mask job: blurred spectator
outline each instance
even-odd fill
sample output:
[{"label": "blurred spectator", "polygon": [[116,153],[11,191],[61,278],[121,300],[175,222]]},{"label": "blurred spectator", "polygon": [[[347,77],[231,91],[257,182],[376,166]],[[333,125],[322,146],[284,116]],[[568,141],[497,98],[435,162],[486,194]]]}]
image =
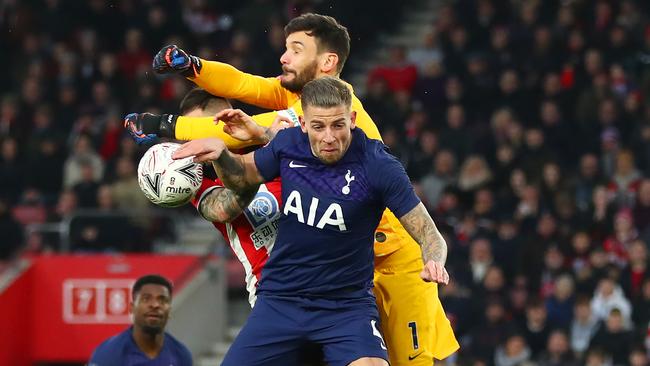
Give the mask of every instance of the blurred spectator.
[{"label": "blurred spectator", "polygon": [[506,338],[505,344],[501,345],[496,349],[494,359],[494,366],[514,366],[523,364],[531,359],[531,351],[522,335],[516,333]]},{"label": "blurred spectator", "polygon": [[613,230],[613,220],[616,208],[615,205],[611,204],[608,197],[606,188],[603,186],[596,186],[593,191],[592,196],[592,201],[589,209],[584,216],[584,220],[589,223],[592,240],[597,241],[603,241],[609,233]]},{"label": "blurred spectator", "polygon": [[637,346],[632,349],[629,354],[628,361],[629,366],[647,366],[650,362],[650,360],[645,349],[641,346]]},{"label": "blurred spectator", "polygon": [[151,50],[148,51],[144,49],[142,42],[143,42],[143,33],[138,29],[132,28],[127,30],[125,37],[125,49],[118,54],[117,58],[120,69],[126,79],[132,82],[137,76],[149,71],[151,67],[152,57]]},{"label": "blurred spectator", "polygon": [[634,204],[636,195],[641,181],[641,176],[638,170],[636,169],[632,152],[628,150],[621,150],[616,157],[616,167],[608,186],[608,190],[615,195],[616,202],[619,206],[630,207]]},{"label": "blurred spectator", "polygon": [[574,357],[569,346],[569,342],[567,334],[564,330],[556,329],[550,333],[545,351],[540,355],[538,366],[578,366],[579,364]]},{"label": "blurred spectator", "polygon": [[443,60],[443,55],[439,46],[436,31],[432,29],[425,34],[421,47],[409,49],[407,57],[408,61],[416,66],[419,75],[422,75],[427,67],[433,63],[439,63]]},{"label": "blurred spectator", "polygon": [[641,284],[640,295],[634,300],[633,307],[633,312],[632,316],[633,322],[637,327],[640,327],[640,333],[645,334],[646,329],[643,327],[650,327],[650,278],[644,278]]},{"label": "blurred spectator", "polygon": [[417,78],[417,67],[407,59],[406,50],[403,46],[393,46],[390,50],[387,64],[377,67],[370,72],[368,79],[368,83],[372,83],[376,79],[382,79],[386,81],[389,89],[394,92],[403,91],[410,93],[412,90]]},{"label": "blurred spectator", "polygon": [[466,158],[460,168],[458,179],[458,187],[465,195],[465,201],[467,202],[477,189],[487,186],[492,180],[492,173],[484,158],[476,155],[473,155]]},{"label": "blurred spectator", "polygon": [[367,92],[363,100],[363,104],[365,108],[382,131],[383,132],[388,126],[402,130],[405,127],[401,124],[404,122],[400,120],[400,115],[397,110],[397,106],[390,94],[387,81],[380,78],[378,78],[369,82]]},{"label": "blurred spectator", "polygon": [[139,187],[136,173],[136,169],[132,161],[127,157],[122,157],[117,162],[117,179],[111,186],[111,191],[116,207],[125,211],[129,211],[134,210],[140,212],[145,212],[151,205],[147,198],[141,192]]},{"label": "blurred spectator", "polygon": [[591,348],[587,353],[585,359],[585,366],[613,366],[612,362],[612,358],[610,354],[609,354],[604,350],[600,348]]},{"label": "blurred spectator", "polygon": [[441,148],[446,149],[451,151],[457,159],[462,160],[470,153],[470,147],[472,146],[472,142],[469,136],[471,135],[466,124],[465,112],[462,106],[457,104],[449,106],[446,113],[446,125],[441,129],[440,138],[440,142]]},{"label": "blurred spectator", "polygon": [[597,319],[602,320],[606,320],[613,309],[617,309],[621,316],[623,324],[629,324],[631,317],[631,306],[629,300],[625,297],[621,287],[610,278],[607,277],[600,280],[597,288],[591,303],[592,312]]},{"label": "blurred spectator", "polygon": [[623,270],[621,274],[620,282],[627,297],[633,301],[640,297],[641,293],[642,282],[647,278],[650,278],[650,271],[648,267],[648,247],[642,240],[635,240],[629,244],[628,251],[629,259],[627,265]]},{"label": "blurred spectator", "polygon": [[524,336],[529,347],[533,358],[537,358],[546,347],[550,331],[550,326],[548,323],[547,312],[543,302],[539,299],[532,299],[526,307],[526,317],[525,322],[522,326]]},{"label": "blurred spectator", "polygon": [[504,307],[501,301],[497,299],[488,299],[484,312],[485,316],[485,320],[475,326],[469,331],[468,343],[461,346],[466,349],[474,362],[481,362],[488,365],[495,358],[495,349],[506,339],[507,335],[511,328],[508,324]]},{"label": "blurred spectator", "polygon": [[39,143],[32,155],[27,161],[27,165],[31,167],[37,167],[39,168],[27,169],[26,174],[26,178],[28,185],[41,191],[47,204],[50,205],[54,203],[62,187],[63,177],[63,168],[65,156],[62,147],[62,141],[49,137],[44,137]]},{"label": "blurred spectator", "polygon": [[638,238],[638,233],[634,225],[631,210],[624,208],[617,213],[614,219],[614,235],[609,237],[604,241],[603,246],[608,255],[610,263],[614,264],[621,268],[625,267],[629,258],[629,247],[632,242]]},{"label": "blurred spectator", "polygon": [[452,185],[455,181],[456,160],[453,154],[447,150],[440,150],[436,155],[434,161],[433,171],[421,178],[419,182],[424,196],[422,198],[426,206],[430,208],[437,207],[438,204],[443,191],[447,186]]},{"label": "blurred spectator", "polygon": [[567,329],[574,315],[573,313],[574,305],[574,282],[571,276],[566,274],[558,277],[555,279],[553,294],[546,301],[546,306],[549,323],[555,328],[560,328]]},{"label": "blurred spectator", "polygon": [[579,210],[583,212],[587,211],[592,200],[593,191],[595,187],[604,183],[599,170],[597,155],[589,153],[581,156],[579,168],[574,184],[575,199]]},{"label": "blurred spectator", "polygon": [[625,364],[627,360],[627,356],[633,343],[634,337],[633,333],[625,328],[626,321],[623,316],[621,311],[617,308],[613,308],[608,315],[604,326],[600,328],[591,341],[590,347],[598,347],[603,349],[611,355],[615,364]]},{"label": "blurred spectator", "polygon": [[571,348],[575,355],[582,359],[589,346],[593,337],[601,326],[601,321],[593,314],[589,297],[580,296],[576,301],[574,307],[574,316],[570,326]]},{"label": "blurred spectator", "polygon": [[22,190],[25,179],[25,175],[27,170],[25,164],[19,160],[18,151],[18,145],[15,139],[7,138],[1,141],[0,150],[0,189],[6,197],[9,202],[9,204],[17,202]]},{"label": "blurred spectator", "polygon": [[10,209],[9,203],[5,198],[0,198],[0,233],[2,233],[3,242],[0,246],[0,262],[10,260],[17,252],[20,248],[23,240],[23,230],[21,226],[12,216]]},{"label": "blurred spectator", "polygon": [[648,234],[650,234],[650,179],[643,179],[640,183],[636,202],[633,209],[633,220],[636,227],[643,239],[647,241],[650,237]]},{"label": "blurred spectator", "polygon": [[82,166],[87,165],[92,168],[92,175],[95,180],[101,180],[103,173],[104,163],[94,149],[90,137],[86,135],[80,135],[75,143],[73,153],[69,156],[64,165],[63,185],[66,189],[72,187],[82,179]]},{"label": "blurred spectator", "polygon": [[92,208],[97,207],[97,201],[96,201],[99,184],[98,180],[95,179],[94,168],[90,161],[80,161],[80,181],[75,184],[72,188],[78,199],[78,206],[81,208]]}]

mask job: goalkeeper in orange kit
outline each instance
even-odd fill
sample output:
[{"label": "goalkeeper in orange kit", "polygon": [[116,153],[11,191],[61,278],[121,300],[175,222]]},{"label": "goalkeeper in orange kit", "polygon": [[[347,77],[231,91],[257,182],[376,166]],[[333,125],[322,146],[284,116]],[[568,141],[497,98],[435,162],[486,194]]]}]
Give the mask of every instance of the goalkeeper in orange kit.
[{"label": "goalkeeper in orange kit", "polygon": [[[124,123],[138,142],[146,142],[159,136],[187,140],[209,137],[220,137],[231,149],[261,144],[268,142],[263,128],[270,126],[279,112],[287,120],[297,124],[302,111],[300,104],[300,93],[306,82],[325,76],[339,76],[349,53],[349,36],[346,29],[333,18],[315,14],[305,14],[290,21],[285,28],[286,50],[280,58],[283,74],[276,78],[267,78],[245,73],[225,63],[203,60],[188,54],[176,46],[165,46],[154,59],[154,70],[159,73],[179,73],[212,94],[273,110],[252,118],[261,126],[257,135],[242,136],[246,141],[237,140],[224,132],[225,123],[215,123],[211,117],[187,117],[172,115],[131,114]],[[391,212],[386,209],[375,235],[375,294],[391,365],[431,365],[434,358],[443,359],[458,349],[458,344],[438,297],[437,284],[422,281],[421,274],[423,267],[421,248],[410,236]],[[381,139],[378,129],[354,94],[351,108],[358,113],[356,123],[370,138]]]}]

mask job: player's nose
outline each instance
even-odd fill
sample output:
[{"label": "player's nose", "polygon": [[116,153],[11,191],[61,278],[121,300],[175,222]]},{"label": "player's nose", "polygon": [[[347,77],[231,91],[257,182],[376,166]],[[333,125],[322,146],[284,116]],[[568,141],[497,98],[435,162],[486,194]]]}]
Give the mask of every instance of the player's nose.
[{"label": "player's nose", "polygon": [[323,140],[324,142],[328,143],[332,143],[336,140],[334,135],[332,131],[330,129],[326,129],[324,133]]},{"label": "player's nose", "polygon": [[284,65],[289,63],[289,61],[288,52],[286,51],[281,55],[280,60],[281,64]]}]

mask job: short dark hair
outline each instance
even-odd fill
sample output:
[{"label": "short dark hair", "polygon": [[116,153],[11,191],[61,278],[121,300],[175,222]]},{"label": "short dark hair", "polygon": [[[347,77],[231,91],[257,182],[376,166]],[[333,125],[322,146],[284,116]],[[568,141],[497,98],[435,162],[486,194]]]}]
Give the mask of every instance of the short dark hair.
[{"label": "short dark hair", "polygon": [[315,79],[307,83],[303,88],[301,96],[301,105],[304,112],[307,106],[312,106],[328,108],[343,105],[351,109],[352,94],[348,86],[338,78],[326,76],[321,78]]},{"label": "short dark hair", "polygon": [[141,277],[137,279],[133,286],[132,291],[132,298],[135,299],[137,295],[143,286],[149,284],[161,285],[167,288],[169,292],[171,298],[173,289],[171,282],[164,277],[160,275],[155,274],[151,274],[147,275]]},{"label": "short dark hair", "polygon": [[303,31],[316,38],[316,43],[319,51],[334,52],[338,57],[337,72],[340,73],[349,55],[350,49],[350,37],[347,28],[339,23],[334,17],[311,13],[305,13],[291,20],[284,28],[285,33],[285,37],[296,32]]},{"label": "short dark hair", "polygon": [[197,108],[204,110],[210,108],[214,108],[216,112],[231,106],[228,100],[211,94],[205,90],[199,87],[196,87],[188,92],[181,101],[179,109],[181,114],[186,114]]}]

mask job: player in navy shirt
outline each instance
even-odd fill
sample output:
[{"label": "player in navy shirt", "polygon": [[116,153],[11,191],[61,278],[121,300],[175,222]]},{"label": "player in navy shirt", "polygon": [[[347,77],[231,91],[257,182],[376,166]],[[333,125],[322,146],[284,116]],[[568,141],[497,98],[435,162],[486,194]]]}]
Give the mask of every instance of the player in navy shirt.
[{"label": "player in navy shirt", "polygon": [[[426,264],[422,274],[423,280],[447,283],[449,278],[444,266],[447,251],[445,242],[426,210],[417,197],[402,166],[379,141],[368,139],[362,131],[354,126],[355,112],[351,110],[351,91],[337,78],[325,77],[308,82],[303,89],[301,101],[305,115],[301,120],[301,128],[284,129],[266,146],[250,154],[239,156],[227,152],[224,142],[215,138],[189,141],[173,155],[175,159],[194,155],[197,162],[211,161],[226,186],[235,190],[243,190],[252,185],[281,176],[283,209],[275,246],[263,270],[258,289],[258,300],[246,324],[226,355],[223,365],[295,365],[298,347],[306,341],[322,344],[326,362],[330,365],[387,365],[386,348],[379,330],[377,308],[371,291],[373,274],[373,236],[383,211],[387,207],[393,211],[403,225],[422,247]],[[249,118],[240,110],[227,110],[216,115],[219,119],[235,125]]]},{"label": "player in navy shirt", "polygon": [[108,339],[96,348],[87,366],[192,366],[192,356],[186,346],[164,331],[171,308],[172,287],[169,281],[159,275],[147,275],[138,279],[134,285],[132,292],[132,299],[133,325],[121,333]]}]

